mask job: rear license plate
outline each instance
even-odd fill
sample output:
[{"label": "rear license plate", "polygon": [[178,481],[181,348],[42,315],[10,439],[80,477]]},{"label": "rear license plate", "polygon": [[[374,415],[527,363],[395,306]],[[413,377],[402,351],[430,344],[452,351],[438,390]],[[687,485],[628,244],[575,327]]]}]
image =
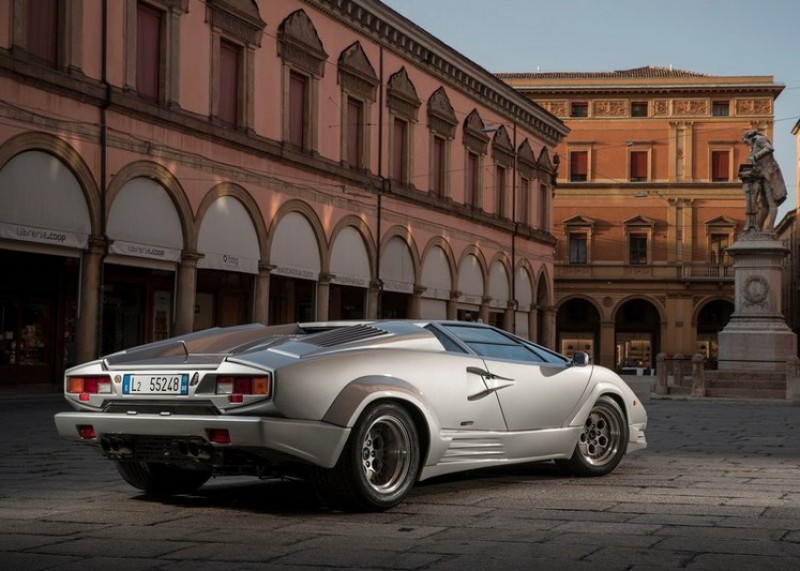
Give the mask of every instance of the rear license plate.
[{"label": "rear license plate", "polygon": [[160,375],[138,374],[127,374],[123,376],[123,394],[150,394],[173,395],[188,395],[189,374]]}]

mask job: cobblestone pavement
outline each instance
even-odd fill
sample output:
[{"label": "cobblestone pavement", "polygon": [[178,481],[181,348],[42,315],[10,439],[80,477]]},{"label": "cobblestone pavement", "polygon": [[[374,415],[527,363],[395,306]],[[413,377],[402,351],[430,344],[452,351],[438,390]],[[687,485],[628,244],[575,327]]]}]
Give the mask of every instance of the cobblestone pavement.
[{"label": "cobblestone pavement", "polygon": [[470,473],[419,484],[405,504],[381,514],[347,514],[323,510],[303,484],[283,481],[213,480],[195,495],[162,500],[149,499],[121,481],[112,465],[85,447],[58,439],[51,416],[65,407],[56,396],[40,398],[0,398],[0,425],[5,432],[0,444],[0,568],[8,571],[48,569],[121,571],[148,570],[186,571],[271,569],[284,571],[393,569],[442,571],[483,570],[660,570],[665,569],[798,571],[800,562],[800,408],[779,403],[682,400],[654,400],[649,403],[649,449],[627,457],[613,475],[596,479],[566,478],[551,465],[529,465]]}]

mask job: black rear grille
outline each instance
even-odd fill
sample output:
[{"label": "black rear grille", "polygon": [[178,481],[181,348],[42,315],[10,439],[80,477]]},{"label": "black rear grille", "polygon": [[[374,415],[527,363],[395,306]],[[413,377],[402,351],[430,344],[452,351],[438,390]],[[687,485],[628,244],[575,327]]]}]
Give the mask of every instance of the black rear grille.
[{"label": "black rear grille", "polygon": [[122,402],[117,401],[108,403],[103,412],[124,414],[130,412],[134,412],[144,414],[156,414],[167,413],[173,415],[218,415],[219,411],[214,405],[209,402],[187,403],[180,403],[159,401],[137,402]]},{"label": "black rear grille", "polygon": [[390,334],[387,331],[367,325],[355,325],[311,335],[301,341],[320,347],[331,347],[364,340]]}]

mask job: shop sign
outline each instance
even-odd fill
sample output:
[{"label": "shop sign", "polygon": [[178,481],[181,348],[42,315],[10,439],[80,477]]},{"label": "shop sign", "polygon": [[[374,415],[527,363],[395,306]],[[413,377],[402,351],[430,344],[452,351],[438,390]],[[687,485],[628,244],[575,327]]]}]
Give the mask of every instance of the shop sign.
[{"label": "shop sign", "polygon": [[258,260],[249,258],[243,256],[231,254],[204,253],[204,257],[198,262],[198,268],[204,268],[229,271],[252,274],[258,274]]},{"label": "shop sign", "polygon": [[406,283],[397,281],[387,280],[383,280],[383,291],[404,293],[409,294],[413,294],[414,288],[413,284]]},{"label": "shop sign", "polygon": [[278,275],[292,278],[309,280],[313,281],[317,281],[319,276],[319,272],[311,269],[294,267],[292,266],[285,265],[275,267],[271,272],[272,275]]},{"label": "shop sign", "polygon": [[356,287],[367,288],[370,282],[369,278],[337,274],[332,280],[331,282],[339,285]]},{"label": "shop sign", "polygon": [[181,252],[176,249],[159,246],[148,245],[116,240],[114,240],[108,249],[111,253],[129,256],[141,257],[172,262],[179,262],[181,258]]},{"label": "shop sign", "polygon": [[61,230],[47,229],[15,224],[4,223],[0,222],[0,238],[25,241],[74,248],[86,249],[88,244],[88,235]]}]

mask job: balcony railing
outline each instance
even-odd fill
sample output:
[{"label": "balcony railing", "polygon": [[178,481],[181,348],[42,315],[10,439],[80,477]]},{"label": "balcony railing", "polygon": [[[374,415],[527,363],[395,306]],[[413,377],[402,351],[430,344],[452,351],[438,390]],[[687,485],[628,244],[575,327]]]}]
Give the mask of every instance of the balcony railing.
[{"label": "balcony railing", "polygon": [[702,263],[659,265],[655,264],[641,265],[635,265],[611,263],[591,264],[584,265],[557,263],[555,267],[555,275],[557,279],[597,280],[620,279],[670,280],[691,281],[734,281],[734,269],[732,265]]}]

